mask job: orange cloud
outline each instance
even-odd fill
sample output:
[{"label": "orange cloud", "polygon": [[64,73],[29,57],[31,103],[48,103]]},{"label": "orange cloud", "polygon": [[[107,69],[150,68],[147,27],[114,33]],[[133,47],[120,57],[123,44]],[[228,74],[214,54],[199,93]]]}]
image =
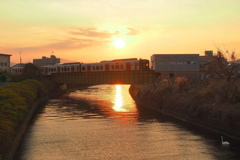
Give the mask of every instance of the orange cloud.
[{"label": "orange cloud", "polygon": [[73,32],[69,32],[70,34],[79,36],[83,36],[87,37],[104,39],[108,39],[115,35],[119,34],[119,31],[117,31],[113,33],[106,31],[98,31],[97,28],[88,28],[84,29],[80,28],[78,30]]},{"label": "orange cloud", "polygon": [[4,51],[7,52],[11,52],[28,51],[35,51],[52,50],[56,50],[54,49],[61,50],[67,50],[76,49],[80,49],[88,47],[105,45],[111,41],[107,40],[101,40],[89,39],[73,38],[69,38],[71,39],[59,40],[57,42],[51,43],[45,45],[41,45],[28,47],[23,47],[5,48]]},{"label": "orange cloud", "polygon": [[126,28],[130,31],[126,34],[128,35],[132,35],[131,36],[139,34],[137,33],[139,32],[135,29],[131,28]]}]

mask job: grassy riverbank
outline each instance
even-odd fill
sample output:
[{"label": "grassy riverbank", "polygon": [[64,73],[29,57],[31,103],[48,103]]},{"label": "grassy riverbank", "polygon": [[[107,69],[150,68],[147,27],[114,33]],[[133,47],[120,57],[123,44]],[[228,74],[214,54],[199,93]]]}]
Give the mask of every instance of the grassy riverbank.
[{"label": "grassy riverbank", "polygon": [[237,136],[240,135],[240,80],[230,81],[217,79],[206,82],[191,82],[184,78],[177,78],[175,81],[163,80],[157,83],[145,85],[139,87],[138,91],[135,95],[135,101],[141,106],[149,107],[149,108],[171,114],[172,115],[176,115],[177,117],[187,119],[192,121],[201,122],[210,126],[216,126],[223,132]]},{"label": "grassy riverbank", "polygon": [[23,80],[25,81],[8,84],[0,87],[0,142],[0,156],[6,153],[13,142],[13,140],[16,135],[21,124],[31,108],[36,102],[37,101],[48,94],[48,90],[46,86],[42,83],[36,80]]}]

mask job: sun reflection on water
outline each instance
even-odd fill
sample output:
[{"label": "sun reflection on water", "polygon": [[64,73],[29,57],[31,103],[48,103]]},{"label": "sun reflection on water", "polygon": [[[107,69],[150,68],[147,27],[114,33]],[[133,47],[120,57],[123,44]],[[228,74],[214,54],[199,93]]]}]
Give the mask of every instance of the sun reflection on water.
[{"label": "sun reflection on water", "polygon": [[113,109],[116,111],[121,112],[126,112],[128,111],[124,108],[123,107],[123,102],[122,89],[121,91],[122,87],[121,89],[122,86],[121,85],[117,85],[115,86],[116,92],[115,99],[113,103],[114,103]]}]

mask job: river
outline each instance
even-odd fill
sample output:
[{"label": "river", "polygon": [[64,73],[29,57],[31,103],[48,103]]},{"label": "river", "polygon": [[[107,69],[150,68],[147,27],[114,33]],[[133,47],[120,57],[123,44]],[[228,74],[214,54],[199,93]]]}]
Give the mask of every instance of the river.
[{"label": "river", "polygon": [[175,121],[170,118],[164,116],[153,112],[140,112],[128,92],[129,85],[99,85],[81,89],[77,89],[66,95],[54,99],[50,99],[44,108],[42,108],[31,123],[22,140],[14,157],[15,160],[176,160],[230,160],[240,159],[239,148],[233,147],[225,147],[221,146],[220,137],[209,136],[205,133],[200,133],[196,130]]}]

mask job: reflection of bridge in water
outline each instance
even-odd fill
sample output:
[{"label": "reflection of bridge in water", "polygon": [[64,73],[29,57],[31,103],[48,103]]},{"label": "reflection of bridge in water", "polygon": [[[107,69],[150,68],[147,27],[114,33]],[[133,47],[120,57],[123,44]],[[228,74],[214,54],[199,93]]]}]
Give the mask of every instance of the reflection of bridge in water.
[{"label": "reflection of bridge in water", "polygon": [[154,71],[150,70],[148,71],[119,71],[99,72],[92,72],[82,73],[78,72],[68,73],[62,73],[52,74],[52,80],[58,83],[75,84],[124,84],[142,84],[151,82],[155,79],[155,75]]}]

